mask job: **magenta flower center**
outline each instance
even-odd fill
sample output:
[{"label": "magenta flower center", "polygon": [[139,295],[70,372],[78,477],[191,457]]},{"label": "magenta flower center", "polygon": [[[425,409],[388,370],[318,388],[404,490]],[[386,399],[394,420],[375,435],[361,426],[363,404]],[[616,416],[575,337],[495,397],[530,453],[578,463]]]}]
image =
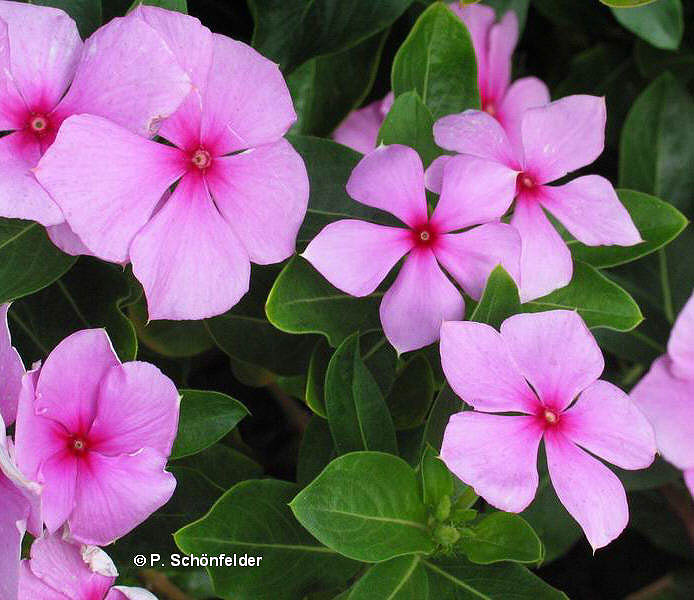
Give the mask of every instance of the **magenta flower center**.
[{"label": "magenta flower center", "polygon": [[87,450],[87,444],[86,439],[82,436],[74,436],[69,439],[68,446],[69,450],[74,454],[79,456],[84,454]]},{"label": "magenta flower center", "polygon": [[525,188],[529,189],[533,188],[535,184],[533,180],[530,176],[521,173],[520,178],[520,185]]},{"label": "magenta flower center", "polygon": [[545,409],[543,413],[544,419],[548,425],[555,425],[559,419],[559,415],[555,412],[549,409]]},{"label": "magenta flower center", "polygon": [[191,157],[191,161],[195,167],[201,170],[207,169],[210,165],[212,161],[212,157],[208,151],[202,148],[200,148],[194,152]]},{"label": "magenta flower center", "polygon": [[49,122],[47,117],[43,115],[33,115],[29,122],[29,126],[32,131],[37,135],[41,135],[45,133],[49,128]]},{"label": "magenta flower center", "polygon": [[497,112],[496,108],[493,102],[490,101],[483,104],[483,110],[489,114],[491,116],[495,117]]},{"label": "magenta flower center", "polygon": [[416,247],[431,247],[435,243],[437,236],[436,231],[427,223],[420,227],[415,227],[412,231],[413,240]]}]

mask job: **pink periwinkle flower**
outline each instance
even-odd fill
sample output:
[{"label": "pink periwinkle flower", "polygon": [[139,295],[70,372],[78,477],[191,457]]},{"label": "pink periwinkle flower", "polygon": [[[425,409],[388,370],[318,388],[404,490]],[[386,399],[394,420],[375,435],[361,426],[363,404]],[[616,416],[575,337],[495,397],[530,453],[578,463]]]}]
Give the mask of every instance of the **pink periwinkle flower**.
[{"label": "pink periwinkle flower", "polygon": [[[437,144],[446,149],[492,160],[517,173],[516,200],[511,224],[519,231],[522,241],[521,272],[521,300],[526,301],[536,299],[568,284],[572,278],[573,264],[569,249],[542,209],[555,216],[577,240],[587,245],[634,245],[643,241],[629,214],[620,201],[611,183],[601,176],[593,175],[579,177],[563,185],[553,186],[547,185],[594,161],[603,152],[606,118],[606,107],[604,98],[576,94],[541,107],[529,108],[524,111],[521,120],[519,148],[514,147],[500,123],[484,111],[471,110],[441,118],[434,124],[434,134]],[[427,171],[427,186],[436,192],[442,185],[443,167],[451,157],[445,156],[435,160]]]},{"label": "pink periwinkle flower", "polygon": [[[289,91],[277,66],[243,43],[213,33],[193,17],[151,7],[140,7],[128,17],[160,32],[197,87],[173,116],[163,123],[158,133],[173,145],[148,140],[111,121],[90,114],[68,118],[35,172],[38,179],[60,206],[69,225],[91,252],[103,259],[117,263],[132,262],[134,275],[144,286],[151,319],[200,319],[224,313],[248,291],[251,261],[262,265],[282,261],[294,252],[297,232],[305,215],[308,199],[308,177],[301,157],[283,137],[296,118]],[[166,190],[177,183],[170,196]]]},{"label": "pink periwinkle flower", "polygon": [[[158,122],[174,112],[191,89],[190,77],[179,67],[160,34],[141,20],[117,18],[97,31],[83,44],[73,20],[61,10],[22,3],[0,0],[0,131],[12,131],[0,140],[0,216],[33,220],[49,227],[49,234],[59,246],[81,247],[64,222],[63,213],[31,173],[42,155],[53,143],[62,123],[71,115],[87,113],[104,117],[138,135],[149,136],[154,134]],[[81,149],[74,146],[73,153]]]},{"label": "pink periwinkle flower", "polygon": [[[625,469],[640,469],[652,464],[656,450],[653,430],[646,419],[623,391],[610,383],[599,379],[604,367],[603,355],[577,312],[559,310],[532,314],[518,314],[503,321],[500,332],[487,325],[473,322],[447,322],[442,325],[440,347],[443,371],[453,390],[474,409],[453,414],[445,431],[441,455],[448,468],[493,506],[508,512],[522,512],[534,498],[538,484],[537,457],[540,441],[544,439],[549,475],[560,501],[581,526],[594,549],[604,546],[619,535],[628,522],[628,509],[625,491],[616,474],[587,452]],[[522,413],[511,416],[493,413]]]},{"label": "pink periwinkle flower", "polygon": [[363,154],[367,154],[377,146],[378,133],[386,117],[394,102],[394,92],[389,92],[383,99],[374,101],[362,108],[352,111],[333,132],[333,139],[337,142],[353,149]]},{"label": "pink periwinkle flower", "polygon": [[118,574],[117,569],[108,555],[98,547],[75,543],[65,539],[57,532],[56,534],[37,539],[32,543],[30,559],[23,560],[21,565],[18,600],[156,600],[155,596],[145,589],[113,585]]},{"label": "pink periwinkle flower", "polygon": [[25,370],[21,358],[16,350],[12,345],[8,322],[8,316],[9,304],[2,304],[0,308],[0,416],[8,427],[15,420],[20,389]]},{"label": "pink periwinkle flower", "polygon": [[671,333],[666,354],[655,361],[648,372],[631,392],[632,399],[650,421],[655,431],[657,445],[664,458],[683,471],[686,484],[694,497],[694,295],[687,303],[678,317]]},{"label": "pink periwinkle flower", "polygon": [[442,270],[441,265],[472,298],[479,299],[491,270],[501,263],[512,276],[518,277],[520,241],[512,227],[495,221],[507,210],[515,183],[516,175],[494,162],[463,156],[452,159],[446,167],[446,177],[436,209],[429,218],[421,159],[413,149],[398,144],[380,147],[363,158],[354,169],[347,184],[347,192],[355,201],[389,212],[405,224],[406,228],[385,226],[357,220],[342,220],[329,224],[310,242],[303,255],[331,284],[353,296],[364,296],[372,293],[396,264],[406,255],[405,261],[395,281],[385,294],[380,306],[380,315],[385,335],[399,352],[414,350],[437,341],[442,321],[462,319],[464,314],[463,296]]},{"label": "pink periwinkle flower", "polygon": [[42,485],[42,518],[50,534],[67,524],[72,538],[87,544],[106,545],[127,533],[170,499],[176,484],[174,476],[164,470],[177,430],[179,407],[179,395],[172,381],[151,364],[137,361],[120,364],[104,329],[77,331],[57,345],[40,368],[30,372],[25,376],[19,401],[15,439],[17,464],[26,477]]}]

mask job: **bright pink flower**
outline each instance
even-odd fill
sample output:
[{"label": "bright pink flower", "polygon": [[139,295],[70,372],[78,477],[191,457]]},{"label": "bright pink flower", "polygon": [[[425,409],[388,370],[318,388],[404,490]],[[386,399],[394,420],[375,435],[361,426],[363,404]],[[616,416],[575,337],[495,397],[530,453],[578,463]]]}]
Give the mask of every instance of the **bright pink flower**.
[{"label": "bright pink flower", "polygon": [[684,471],[685,479],[690,491],[694,497],[694,295],[687,303],[675,322],[668,344],[668,353],[656,360],[649,371],[631,392],[632,399],[650,421],[655,431],[657,445],[664,458]]},{"label": "bright pink flower", "polygon": [[[538,485],[537,456],[540,441],[544,439],[550,477],[560,501],[581,526],[594,549],[604,546],[619,535],[629,521],[625,490],[616,475],[587,451],[625,469],[641,469],[651,464],[656,450],[653,432],[647,420],[619,388],[598,378],[604,369],[603,357],[593,337],[577,313],[570,311],[550,311],[540,313],[515,315],[503,322],[500,333],[487,325],[473,322],[444,322],[441,332],[441,356],[444,373],[453,390],[476,410],[464,411],[452,416],[445,432],[441,453],[442,459],[453,472],[493,506],[508,512],[521,512],[531,503]],[[493,414],[507,412],[524,414],[516,416]]]},{"label": "bright pink flower", "polygon": [[58,534],[34,540],[31,549],[31,559],[22,561],[19,588],[19,600],[156,600],[155,596],[143,589],[117,586],[112,587],[118,574],[115,566],[108,555],[98,547],[78,544],[65,540]]},{"label": "bright pink flower", "polygon": [[[631,246],[643,240],[608,179],[595,175],[583,176],[561,186],[546,185],[592,162],[603,152],[606,115],[605,98],[578,95],[564,98],[544,106],[526,109],[521,118],[520,148],[515,148],[499,123],[485,112],[472,110],[439,119],[434,126],[434,134],[437,144],[446,149],[495,161],[517,174],[516,203],[511,223],[519,232],[522,240],[521,275],[521,297],[523,301],[536,299],[568,284],[572,277],[573,267],[570,251],[542,210],[551,212],[576,239],[587,245],[612,245]],[[434,191],[440,190],[444,164],[451,158],[446,156],[435,160],[427,171],[427,186]]]},{"label": "bright pink flower", "polygon": [[8,322],[8,316],[9,304],[2,304],[0,308],[0,416],[9,427],[14,421],[16,416],[18,399],[25,370],[21,359],[16,349],[12,346]]},{"label": "bright pink flower", "polygon": [[68,523],[71,536],[83,543],[105,545],[124,535],[168,501],[177,485],[174,477],[164,470],[177,431],[179,396],[173,383],[151,364],[137,361],[121,364],[115,354],[105,330],[82,330],[63,340],[50,354],[41,368],[31,372],[25,377],[19,403],[15,435],[17,464],[26,476],[42,485],[42,517],[50,533],[57,531],[64,523]]},{"label": "bright pink flower", "polygon": [[363,154],[367,154],[376,147],[378,134],[381,126],[394,101],[394,92],[389,92],[383,99],[375,101],[360,109],[352,111],[337,128],[332,135],[334,140]]},{"label": "bright pink flower", "polygon": [[[515,174],[493,162],[470,157],[453,158],[445,170],[451,170],[451,176],[446,178],[440,198],[430,219],[428,215],[422,161],[413,149],[399,145],[381,147],[364,157],[355,168],[347,184],[347,193],[358,202],[389,212],[405,224],[407,228],[383,226],[356,220],[340,220],[325,227],[308,246],[303,255],[333,285],[354,296],[364,296],[373,292],[403,256],[407,257],[394,283],[384,295],[380,308],[381,320],[386,336],[400,353],[425,346],[438,339],[441,321],[464,318],[464,298],[438,265],[442,265],[470,296],[479,299],[490,271],[500,263],[516,278],[519,268],[519,238],[511,226],[495,222],[506,210],[515,186]],[[453,232],[486,223],[461,233]]]},{"label": "bright pink flower", "polygon": [[[192,17],[155,8],[141,6],[128,17],[160,31],[196,86],[178,111],[162,125],[158,135],[172,142],[173,146],[147,140],[108,120],[83,114],[67,120],[35,172],[39,180],[62,209],[68,224],[90,251],[104,260],[123,263],[131,260],[134,274],[144,286],[151,319],[200,319],[226,312],[247,292],[251,261],[262,265],[282,261],[294,252],[297,232],[305,214],[308,198],[308,178],[302,159],[283,136],[296,118],[288,89],[278,67],[245,44],[211,32]],[[166,191],[177,182],[177,186],[170,196]]]},{"label": "bright pink flower", "polygon": [[0,131],[14,132],[0,139],[0,216],[35,220],[47,226],[57,225],[64,221],[61,211],[37,182],[31,172],[44,152],[52,144],[61,125],[70,115],[87,113],[107,118],[139,135],[150,136],[155,133],[158,122],[175,111],[191,88],[189,77],[178,65],[160,35],[139,19],[115,19],[95,33],[83,44],[73,20],[60,10],[0,0]]}]

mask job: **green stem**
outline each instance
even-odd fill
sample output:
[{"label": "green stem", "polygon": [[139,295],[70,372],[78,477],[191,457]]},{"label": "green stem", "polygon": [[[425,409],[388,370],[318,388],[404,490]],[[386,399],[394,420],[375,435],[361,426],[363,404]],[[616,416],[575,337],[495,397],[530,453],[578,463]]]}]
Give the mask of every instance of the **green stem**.
[{"label": "green stem", "polygon": [[673,324],[675,319],[668,273],[667,262],[667,257],[664,250],[662,248],[659,252],[659,260],[661,284],[664,306],[665,315],[669,323]]}]

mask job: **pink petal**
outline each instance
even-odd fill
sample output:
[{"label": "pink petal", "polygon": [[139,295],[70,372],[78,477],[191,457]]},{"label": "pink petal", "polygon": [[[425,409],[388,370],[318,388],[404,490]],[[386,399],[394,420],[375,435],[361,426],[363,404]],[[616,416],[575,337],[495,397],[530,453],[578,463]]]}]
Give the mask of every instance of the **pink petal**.
[{"label": "pink petal", "polygon": [[70,532],[75,539],[87,544],[106,545],[129,532],[169,500],[176,486],[175,477],[164,470],[166,459],[153,450],[147,448],[131,455],[105,456],[93,451],[80,463],[75,508],[70,519]]},{"label": "pink petal", "polygon": [[84,245],[79,237],[75,234],[67,223],[64,222],[60,224],[48,227],[46,229],[48,236],[53,243],[62,251],[73,256],[86,255],[93,255],[93,253]]},{"label": "pink petal", "polygon": [[678,316],[672,329],[668,343],[668,354],[671,358],[673,363],[672,370],[678,377],[694,380],[694,295],[692,295]]},{"label": "pink petal", "polygon": [[464,315],[464,300],[460,293],[441,270],[431,249],[412,250],[406,259],[395,281],[385,294],[380,306],[380,316],[385,335],[399,353],[410,351],[426,346],[438,340],[441,325],[444,321],[461,320]]},{"label": "pink petal", "polygon": [[399,260],[413,247],[412,232],[403,228],[389,227],[356,220],[341,220],[327,225],[310,243],[302,255],[334,286],[354,296],[364,296],[373,292]]},{"label": "pink petal", "polygon": [[510,142],[505,131],[497,120],[485,112],[477,110],[468,110],[458,114],[444,116],[434,124],[433,132],[436,143],[443,148],[449,150],[464,154],[469,154],[498,162],[515,170],[519,169],[519,158],[515,156]]},{"label": "pink petal", "polygon": [[35,600],[73,600],[73,598],[68,597],[52,589],[32,573],[29,560],[22,560],[20,568],[19,593],[18,599],[22,600],[28,598]]},{"label": "pink petal", "polygon": [[[56,534],[35,540],[31,548],[31,558],[29,562],[30,572],[50,589],[69,598],[80,599],[102,599],[115,581],[116,576],[107,576],[92,571],[82,557],[82,547],[78,544],[65,541],[60,534]],[[35,600],[44,600],[42,596]]]},{"label": "pink petal", "polygon": [[480,300],[490,274],[497,265],[502,265],[516,282],[520,282],[520,264],[521,240],[516,230],[509,225],[498,223],[489,223],[458,234],[447,234],[440,237],[435,248],[436,259],[460,285],[466,293],[476,300]]},{"label": "pink petal", "polygon": [[515,196],[517,172],[499,163],[467,155],[460,155],[450,158],[445,165],[441,194],[431,220],[432,224],[441,232],[450,232],[474,225],[490,222],[503,216],[510,206]]},{"label": "pink petal", "polygon": [[36,180],[31,169],[36,166],[41,154],[40,146],[34,136],[24,131],[20,131],[8,135],[0,139],[0,171],[3,175],[0,179],[0,215],[9,218],[17,218],[37,221],[44,225],[52,225],[62,222],[64,218],[60,209]]},{"label": "pink petal", "polygon": [[0,416],[6,425],[11,425],[16,418],[17,406],[22,385],[22,381],[25,371],[21,358],[18,352],[12,345],[8,322],[8,314],[9,304],[1,304],[0,309]]},{"label": "pink petal", "polygon": [[435,158],[425,172],[425,185],[427,189],[439,195],[443,186],[443,180],[444,170],[446,165],[452,157],[448,154]]},{"label": "pink petal", "polygon": [[544,106],[528,109],[524,114],[522,120],[522,137],[525,156],[525,170],[530,173],[537,183],[546,183],[554,181],[575,170],[591,163],[602,153],[604,146],[606,115],[606,106],[604,97],[577,95],[567,97]]},{"label": "pink petal", "polygon": [[163,207],[139,233],[132,244],[130,252],[134,275],[143,285],[147,299],[150,319],[201,319],[221,314],[233,307],[249,289],[250,265],[248,254],[228,223],[218,212],[200,176],[189,174],[180,181],[177,188]]},{"label": "pink petal", "polygon": [[142,136],[151,136],[155,134],[161,121],[173,113],[191,90],[190,78],[181,68],[162,37],[142,20],[131,18],[117,18],[102,27],[88,39],[73,82],[68,92],[56,110],[61,120],[71,115],[87,113],[103,117]]},{"label": "pink petal", "polygon": [[252,261],[259,264],[268,264],[282,261],[294,253],[298,230],[305,217],[309,193],[309,182],[303,159],[285,139],[238,154],[215,160],[207,176],[208,185],[217,207],[244,245]]},{"label": "pink petal", "polygon": [[114,586],[104,600],[158,600],[152,593],[145,589],[141,588],[121,586]]},{"label": "pink petal", "polygon": [[550,93],[545,83],[534,77],[526,77],[517,80],[511,84],[503,98],[495,116],[503,126],[514,150],[515,156],[524,157],[521,132],[522,118],[524,112],[529,108],[544,106],[550,102]]},{"label": "pink petal", "polygon": [[58,102],[70,83],[81,55],[82,43],[74,21],[62,11],[52,8],[12,2],[0,2],[0,17],[6,24],[11,49],[9,58],[11,75],[28,108],[33,111],[50,112]]},{"label": "pink petal", "polygon": [[10,59],[11,49],[7,23],[0,18],[0,131],[9,131],[21,129],[26,125],[26,117],[28,113],[28,109],[23,99],[17,90],[11,75]]},{"label": "pink petal", "polygon": [[690,469],[684,472],[684,478],[685,482],[691,494],[694,498],[694,469]]},{"label": "pink petal", "polygon": [[573,272],[573,265],[570,251],[561,237],[549,221],[535,197],[523,194],[517,198],[511,223],[519,232],[522,244],[521,263],[521,286],[520,290],[521,300],[525,302],[542,297],[557,289],[564,287],[570,282]]},{"label": "pink petal", "polygon": [[296,119],[290,93],[278,66],[243,43],[215,33],[212,65],[203,96],[204,111],[202,125],[202,136],[204,143],[220,155],[276,141],[287,132]]},{"label": "pink petal", "polygon": [[606,381],[598,380],[583,391],[575,405],[560,416],[561,431],[570,440],[597,456],[624,469],[642,469],[647,467],[653,462],[656,451],[656,444],[652,427],[628,396],[621,389]]},{"label": "pink petal", "polygon": [[681,469],[694,469],[694,380],[682,380],[673,373],[674,364],[669,357],[663,356],[656,360],[649,371],[634,388],[631,393],[631,399],[647,418],[655,431],[656,444],[663,457]]},{"label": "pink petal", "polygon": [[24,533],[28,509],[27,501],[19,490],[0,471],[0,539],[2,543],[0,547],[0,598],[11,600],[17,599],[17,595],[20,567],[21,544]]},{"label": "pink petal", "polygon": [[43,485],[41,496],[42,514],[47,530],[51,533],[58,531],[70,516],[75,505],[75,497],[76,491],[78,462],[75,456],[64,446],[62,450],[46,459],[41,464],[37,479],[39,483]]},{"label": "pink petal", "polygon": [[513,53],[518,40],[518,20],[514,11],[510,10],[505,13],[500,22],[491,27],[489,33],[489,42],[485,73],[480,73],[480,84],[483,101],[493,104],[496,110],[496,105],[501,101],[509,85],[511,73],[511,62]]},{"label": "pink petal", "polygon": [[375,149],[379,130],[384,120],[381,108],[383,101],[377,100],[360,109],[352,111],[336,129],[333,134],[333,139],[339,143],[349,147],[365,155]]},{"label": "pink petal", "polygon": [[441,451],[441,458],[450,470],[461,480],[474,488],[475,492],[496,508],[509,512],[520,512],[528,506],[534,497],[538,486],[537,453],[543,431],[534,417],[493,415],[465,410],[452,416],[445,431]]},{"label": "pink petal", "polygon": [[178,425],[179,407],[179,395],[174,383],[152,364],[136,361],[112,367],[105,376],[100,387],[96,415],[89,433],[90,448],[103,454],[131,454],[144,447],[152,448],[164,456],[169,456]]},{"label": "pink petal", "polygon": [[36,176],[62,209],[66,219],[73,231],[94,254],[106,260],[122,263],[128,261],[130,244],[137,233],[148,221],[152,212],[166,190],[183,174],[186,167],[183,155],[179,150],[147,140],[103,118],[89,115],[80,115],[68,118],[63,124],[56,140],[41,160],[36,170]]},{"label": "pink petal", "polygon": [[610,245],[631,246],[643,241],[628,212],[621,203],[611,183],[605,178],[595,175],[591,175],[578,178],[565,185],[555,187],[549,186],[542,186],[539,191],[541,204],[561,222],[575,238],[587,245]]},{"label": "pink petal", "polygon": [[467,321],[465,322],[446,322],[441,326],[440,341],[441,364],[447,380],[455,392],[468,404],[479,410],[487,412],[505,412],[509,411],[535,413],[540,405],[537,399],[516,367],[502,338],[496,330],[485,324]]},{"label": "pink petal", "polygon": [[556,492],[561,502],[582,528],[593,550],[605,546],[621,534],[628,522],[628,510],[626,494],[620,481],[611,470],[576,446],[559,432],[548,430],[545,436],[545,444],[550,477]]},{"label": "pink petal", "polygon": [[346,187],[348,194],[358,202],[389,212],[411,227],[415,227],[427,221],[427,206],[424,185],[423,165],[419,156],[413,149],[402,145],[392,145],[380,147],[365,156],[353,170]]},{"label": "pink petal", "polygon": [[91,425],[95,414],[99,388],[102,380],[111,368],[120,364],[105,329],[90,329],[76,332],[63,340],[49,355],[40,371],[36,388],[35,413],[45,420],[50,419],[63,425],[69,433],[85,433]]},{"label": "pink petal", "polygon": [[501,334],[515,363],[523,375],[534,388],[543,404],[557,411],[562,411],[584,390],[598,379],[604,368],[604,361],[600,348],[577,312],[566,310],[549,311],[514,315],[504,321],[501,326]]},{"label": "pink petal", "polygon": [[494,9],[488,6],[479,4],[469,5],[462,5],[458,2],[452,2],[448,4],[449,8],[463,20],[471,36],[477,60],[478,74],[478,79],[482,82],[487,71],[487,62],[489,33],[496,19],[496,15]]}]

